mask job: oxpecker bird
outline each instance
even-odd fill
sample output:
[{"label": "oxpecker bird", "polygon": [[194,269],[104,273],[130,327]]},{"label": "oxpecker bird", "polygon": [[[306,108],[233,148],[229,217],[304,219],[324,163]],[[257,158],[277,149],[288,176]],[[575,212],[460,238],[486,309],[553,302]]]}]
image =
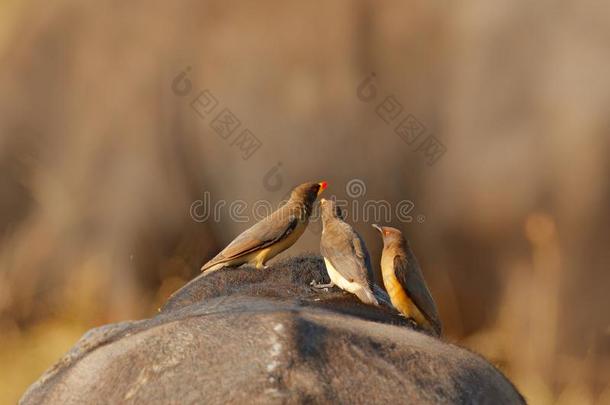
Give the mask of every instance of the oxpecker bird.
[{"label": "oxpecker bird", "polygon": [[324,260],[327,271],[331,281],[329,284],[311,284],[317,288],[326,288],[336,286],[355,295],[364,303],[368,304],[379,305],[378,300],[371,290],[372,271],[369,254],[363,241],[350,225],[342,220],[342,213],[334,201],[321,199],[320,203],[322,216],[323,228],[320,245],[320,250]]},{"label": "oxpecker bird", "polygon": [[419,325],[437,336],[441,335],[441,324],[436,305],[427,286],[415,256],[408,242],[403,236],[400,230],[390,227],[381,227],[377,225],[373,225],[381,234],[384,245],[381,260],[381,267],[383,282],[393,305],[401,314],[412,319]]},{"label": "oxpecker bird", "polygon": [[247,263],[255,265],[257,269],[264,268],[267,261],[293,245],[303,233],[308,224],[314,203],[318,195],[327,187],[327,183],[325,181],[318,183],[307,182],[298,186],[291,192],[289,200],[274,212],[242,233],[217,255],[203,266],[201,270],[205,275],[225,267],[235,267]]}]

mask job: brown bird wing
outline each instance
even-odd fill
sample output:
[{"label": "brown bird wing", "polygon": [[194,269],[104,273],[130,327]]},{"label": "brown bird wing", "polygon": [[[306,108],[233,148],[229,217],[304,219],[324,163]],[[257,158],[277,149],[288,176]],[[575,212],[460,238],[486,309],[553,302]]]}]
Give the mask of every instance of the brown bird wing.
[{"label": "brown bird wing", "polygon": [[369,285],[369,281],[367,277],[371,271],[370,260],[368,252],[363,242],[357,233],[347,224],[341,221],[335,220],[330,225],[325,227],[321,240],[320,249],[321,253],[344,278],[349,281],[364,285]]},{"label": "brown bird wing", "polygon": [[428,289],[418,263],[409,246],[407,246],[407,257],[397,255],[394,259],[394,268],[396,276],[403,288],[414,303],[430,323],[438,334],[441,335],[441,324],[436,305],[429,290]]},{"label": "brown bird wing", "polygon": [[267,217],[243,232],[234,239],[231,243],[209,262],[204,265],[204,269],[209,266],[245,255],[254,251],[266,248],[283,239],[293,232],[298,223],[298,219],[295,214],[290,213],[290,207],[282,207]]}]

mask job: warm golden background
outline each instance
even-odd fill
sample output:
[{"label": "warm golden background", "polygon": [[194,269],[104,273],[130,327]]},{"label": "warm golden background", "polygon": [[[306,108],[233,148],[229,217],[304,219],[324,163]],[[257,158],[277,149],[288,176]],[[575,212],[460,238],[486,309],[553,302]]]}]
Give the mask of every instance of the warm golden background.
[{"label": "warm golden background", "polygon": [[[366,182],[368,199],[412,200],[426,221],[400,225],[412,241],[441,312],[448,340],[481,352],[508,375],[532,404],[573,404],[610,403],[610,181],[610,112],[610,2],[586,1],[435,2],[427,1],[276,1],[258,2],[150,1],[0,0],[0,401],[12,403],[89,328],[109,322],[151,316],[168,295],[196,273],[201,264],[244,227],[223,216],[221,222],[194,223],[188,207],[208,190],[213,201],[264,198],[276,204],[292,185],[307,180],[329,180],[329,194],[345,197],[345,184],[354,177]],[[260,150],[247,161],[189,108],[189,98],[206,87],[264,143]],[[375,104],[391,94],[448,148],[444,156],[431,167],[423,155],[401,140],[375,113]],[[356,88],[369,73],[376,72],[377,100],[367,104],[356,97]],[[172,92],[172,80],[189,65],[193,94],[180,98]],[[367,223],[355,223],[377,261],[381,242]],[[317,250],[318,234],[309,231],[288,254]],[[281,188],[273,191],[262,183],[266,173],[280,161]]]}]

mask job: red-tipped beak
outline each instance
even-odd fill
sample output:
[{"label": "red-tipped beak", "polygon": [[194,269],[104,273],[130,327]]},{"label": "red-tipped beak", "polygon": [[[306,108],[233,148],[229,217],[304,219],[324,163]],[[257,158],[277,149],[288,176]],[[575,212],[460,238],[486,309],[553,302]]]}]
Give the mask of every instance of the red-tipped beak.
[{"label": "red-tipped beak", "polygon": [[328,184],[326,181],[321,181],[323,182],[318,183],[320,187],[318,191],[318,195],[324,191],[327,188]]}]

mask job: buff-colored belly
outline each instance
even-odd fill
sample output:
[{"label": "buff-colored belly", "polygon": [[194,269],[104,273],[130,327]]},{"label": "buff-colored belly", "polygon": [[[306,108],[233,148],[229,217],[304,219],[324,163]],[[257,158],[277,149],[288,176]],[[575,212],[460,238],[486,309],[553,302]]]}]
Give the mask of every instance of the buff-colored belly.
[{"label": "buff-colored belly", "polygon": [[353,283],[345,279],[333,266],[328,259],[324,258],[325,266],[327,270],[329,277],[333,283],[342,289],[350,292],[354,293],[357,286]]},{"label": "buff-colored belly", "polygon": [[324,258],[325,266],[330,279],[335,285],[344,290],[356,295],[361,301],[367,304],[378,305],[378,301],[368,287],[348,280],[342,276],[340,272],[336,270],[330,261],[325,256]]},{"label": "buff-colored belly", "polygon": [[383,277],[384,285],[394,307],[401,313],[407,317],[413,318],[418,324],[427,325],[427,321],[421,312],[409,297],[396,277],[393,272],[390,274],[386,274],[389,272],[384,272]]}]

